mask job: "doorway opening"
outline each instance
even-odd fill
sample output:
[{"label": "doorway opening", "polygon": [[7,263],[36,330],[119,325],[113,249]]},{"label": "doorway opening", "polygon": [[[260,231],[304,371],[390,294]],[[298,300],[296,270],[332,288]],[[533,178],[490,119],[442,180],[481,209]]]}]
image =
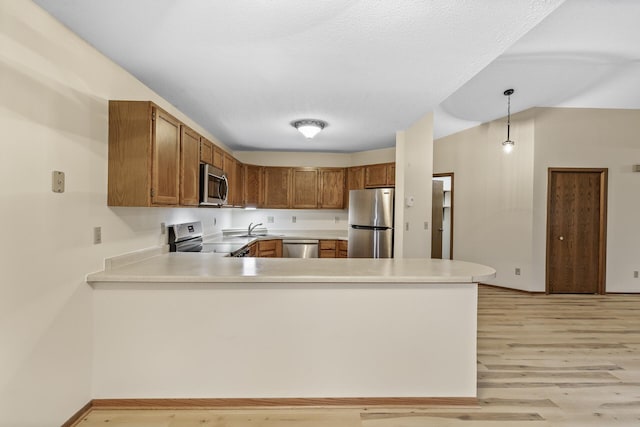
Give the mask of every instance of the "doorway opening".
[{"label": "doorway opening", "polygon": [[454,208],[454,172],[433,174],[432,183],[432,232],[431,257],[441,259],[453,259],[453,230]]},{"label": "doorway opening", "polygon": [[607,168],[549,168],[548,174],[546,277],[546,293],[557,293],[605,294],[606,243],[607,185]]}]

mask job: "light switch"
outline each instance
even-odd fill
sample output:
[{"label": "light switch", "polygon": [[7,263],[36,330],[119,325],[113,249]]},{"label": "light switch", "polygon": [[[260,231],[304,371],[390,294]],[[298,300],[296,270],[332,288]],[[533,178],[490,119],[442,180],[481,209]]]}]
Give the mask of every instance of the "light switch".
[{"label": "light switch", "polygon": [[65,176],[64,172],[58,171],[53,171],[52,174],[52,191],[58,193],[63,193],[65,189]]},{"label": "light switch", "polygon": [[101,232],[101,227],[99,226],[93,228],[93,243],[96,244],[100,244],[102,243]]}]

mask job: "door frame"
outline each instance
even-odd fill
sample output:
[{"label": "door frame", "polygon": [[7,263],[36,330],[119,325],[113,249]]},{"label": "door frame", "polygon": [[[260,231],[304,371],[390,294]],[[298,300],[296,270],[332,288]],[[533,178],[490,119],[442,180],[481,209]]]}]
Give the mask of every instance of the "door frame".
[{"label": "door frame", "polygon": [[451,215],[450,222],[450,229],[451,227],[450,234],[450,255],[449,259],[453,259],[453,253],[454,245],[453,247],[454,239],[454,172],[447,172],[445,173],[434,173],[432,177],[450,177],[451,183],[451,194],[450,217]]},{"label": "door frame", "polygon": [[556,172],[593,173],[600,173],[600,199],[599,226],[598,271],[598,277],[597,290],[598,294],[602,295],[606,293],[606,248],[607,218],[608,168],[568,168],[548,167],[547,192],[547,198],[546,235],[545,280],[545,293],[550,294],[549,278],[550,272],[549,266],[550,262],[551,231],[550,221],[551,211],[550,207],[552,198],[551,189],[551,182],[552,174]]}]

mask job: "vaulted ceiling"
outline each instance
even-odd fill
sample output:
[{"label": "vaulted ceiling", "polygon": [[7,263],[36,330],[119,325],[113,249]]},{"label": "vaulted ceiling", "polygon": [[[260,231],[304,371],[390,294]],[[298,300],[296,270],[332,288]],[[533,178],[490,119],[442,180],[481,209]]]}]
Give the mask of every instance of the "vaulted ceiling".
[{"label": "vaulted ceiling", "polygon": [[[350,152],[394,146],[395,132],[406,128],[429,111],[435,111],[434,131],[436,138],[505,115],[506,103],[502,93],[508,86],[517,89],[512,99],[514,111],[546,105],[640,108],[639,76],[640,2],[633,0],[376,0],[232,0],[220,1],[198,0],[34,0],[64,24],[235,150],[273,150]],[[300,118],[319,118],[330,125],[313,140],[306,140],[289,123]]]}]

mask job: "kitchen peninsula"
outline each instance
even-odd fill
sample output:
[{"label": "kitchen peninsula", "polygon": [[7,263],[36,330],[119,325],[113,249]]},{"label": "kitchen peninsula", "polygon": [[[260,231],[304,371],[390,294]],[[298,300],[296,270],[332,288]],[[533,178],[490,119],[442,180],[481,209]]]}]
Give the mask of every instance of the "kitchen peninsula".
[{"label": "kitchen peninsula", "polygon": [[89,275],[87,279],[94,291],[94,399],[185,398],[257,398],[292,404],[292,400],[336,398],[336,402],[350,402],[349,397],[371,403],[380,398],[391,398],[386,402],[414,404],[443,400],[467,404],[476,400],[477,282],[495,275],[493,268],[461,261],[416,259],[306,259],[230,258],[204,253],[166,253]]}]

